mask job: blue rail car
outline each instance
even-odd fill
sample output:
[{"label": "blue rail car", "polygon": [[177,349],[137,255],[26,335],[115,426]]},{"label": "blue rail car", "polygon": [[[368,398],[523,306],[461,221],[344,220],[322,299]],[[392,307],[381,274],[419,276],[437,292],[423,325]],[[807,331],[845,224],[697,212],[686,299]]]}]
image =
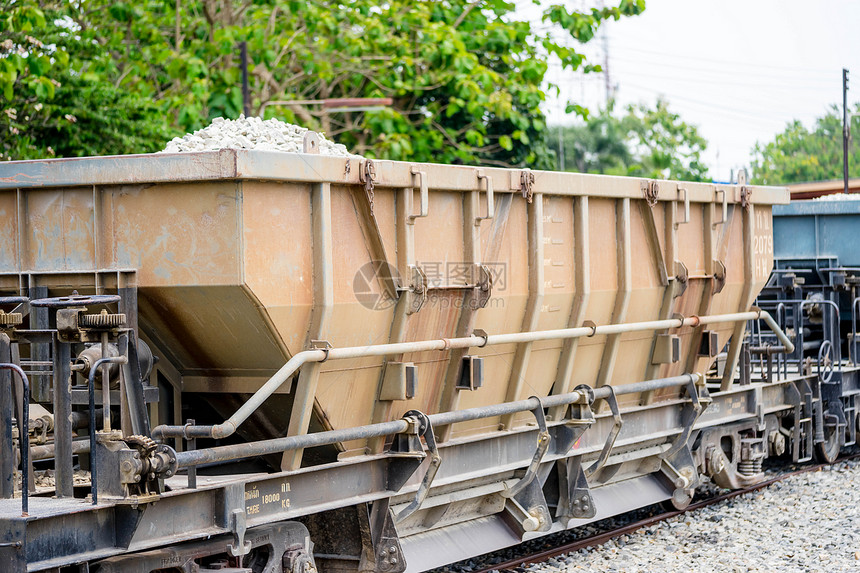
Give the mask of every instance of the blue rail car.
[{"label": "blue rail car", "polygon": [[850,357],[855,363],[858,357],[853,345],[858,321],[858,286],[860,282],[860,196],[851,194],[850,199],[821,199],[798,201],[774,207],[774,272],[760,299],[764,305],[768,299],[781,301],[776,310],[785,324],[793,324],[795,316],[801,313],[805,315],[804,327],[797,334],[805,339],[805,350],[801,344],[794,358],[800,358],[801,351],[811,355],[821,351],[821,345],[828,340],[834,348],[825,345],[825,351]]}]

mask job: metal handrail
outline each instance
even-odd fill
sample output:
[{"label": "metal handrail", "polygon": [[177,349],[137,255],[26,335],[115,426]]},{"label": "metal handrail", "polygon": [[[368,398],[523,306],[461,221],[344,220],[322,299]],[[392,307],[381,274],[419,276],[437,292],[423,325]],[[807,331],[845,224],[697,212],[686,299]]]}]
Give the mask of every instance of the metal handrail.
[{"label": "metal handrail", "polygon": [[836,345],[831,342],[836,349],[837,363],[840,364],[840,371],[841,369],[841,344],[839,344],[839,335],[841,331],[841,320],[839,307],[833,300],[813,300],[807,299],[800,302],[799,311],[802,313],[804,307],[815,304],[824,304],[833,309],[835,317],[835,332],[833,332],[834,328],[834,324],[830,324],[830,336],[831,341],[836,341]]},{"label": "metal handrail", "polygon": [[174,437],[193,438],[224,438],[233,434],[241,423],[245,421],[305,363],[375,356],[382,356],[427,351],[472,348],[504,344],[590,337],[597,335],[659,330],[687,326],[695,327],[710,324],[742,322],[750,320],[764,320],[790,354],[794,349],[794,345],[777,324],[769,313],[760,309],[745,312],[700,317],[695,316],[644,322],[597,326],[599,325],[562,329],[481,336],[473,335],[468,337],[385,344],[366,346],[307,350],[297,353],[282,367],[229,418],[222,423],[213,425],[158,426],[152,430],[152,436],[157,439]]},{"label": "metal handrail", "polygon": [[858,303],[860,303],[860,297],[856,297],[852,302],[851,313],[852,311],[852,338],[851,343],[853,352],[849,353],[853,363],[856,367],[857,364],[856,353],[857,319],[857,313]]},{"label": "metal handrail", "polygon": [[[98,501],[97,471],[96,428],[95,389],[95,376],[99,369],[102,365],[114,363],[120,364],[124,364],[128,361],[126,356],[116,356],[114,357],[106,357],[96,360],[90,369],[88,380],[89,416],[90,469],[91,477],[91,485],[92,505],[97,505]],[[109,421],[110,409],[109,394],[107,394],[108,401],[103,403],[103,416]],[[109,379],[104,372],[102,383],[104,388],[109,385]]]},{"label": "metal handrail", "polygon": [[19,426],[19,444],[21,452],[22,484],[22,517],[28,516],[29,472],[29,402],[30,396],[29,381],[25,372],[17,365],[13,363],[0,363],[0,369],[11,370],[17,374],[21,380],[23,388],[22,407],[22,414],[18,422]]},{"label": "metal handrail", "polygon": [[[263,440],[253,442],[176,452],[177,468],[185,468],[210,463],[229,461],[333,444],[348,441],[393,435],[410,431],[415,422],[408,413],[402,419],[356,427]],[[616,396],[659,390],[665,388],[697,384],[703,377],[699,374],[693,373],[672,377],[622,385],[616,388],[605,386],[594,389],[578,389],[566,394],[553,395],[542,398],[533,397],[525,400],[427,415],[431,428],[474,420],[507,415],[543,408],[549,408],[579,403],[590,403]]]}]

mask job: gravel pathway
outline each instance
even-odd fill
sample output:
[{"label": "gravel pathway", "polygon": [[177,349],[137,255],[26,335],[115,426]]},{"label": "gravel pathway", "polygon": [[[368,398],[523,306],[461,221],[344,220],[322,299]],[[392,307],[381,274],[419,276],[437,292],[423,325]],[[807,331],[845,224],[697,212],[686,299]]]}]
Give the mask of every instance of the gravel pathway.
[{"label": "gravel pathway", "polygon": [[860,572],[860,489],[855,485],[860,479],[860,461],[846,461],[821,471],[793,476],[764,489],[704,508],[694,513],[679,516],[600,545],[518,570],[531,572],[558,571],[580,571],[621,573],[686,572],[718,573],[761,572]]}]

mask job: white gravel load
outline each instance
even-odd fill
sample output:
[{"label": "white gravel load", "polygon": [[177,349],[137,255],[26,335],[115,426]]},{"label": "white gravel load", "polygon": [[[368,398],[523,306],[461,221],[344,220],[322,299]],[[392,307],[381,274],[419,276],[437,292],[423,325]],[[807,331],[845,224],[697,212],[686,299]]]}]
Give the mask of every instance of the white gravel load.
[{"label": "white gravel load", "polygon": [[[292,153],[303,153],[303,137],[309,130],[303,127],[286,123],[276,119],[263,120],[257,117],[247,117],[241,115],[237,120],[215,118],[209,126],[190,134],[175,138],[168,143],[162,153],[176,153],[208,151],[222,149],[251,149]],[[323,155],[346,156],[353,156],[344,145],[327,140],[319,133],[319,153]]]},{"label": "white gravel load", "polygon": [[621,536],[601,546],[586,549],[521,569],[528,572],[609,572],[618,573],[661,572],[724,573],[757,572],[804,573],[815,572],[828,573],[860,571],[860,489],[855,485],[860,478],[860,461],[847,461],[818,472],[797,475],[760,490],[643,528],[633,534]]},{"label": "white gravel load", "polygon": [[860,193],[850,193],[846,194],[842,192],[819,196],[814,198],[815,201],[843,201],[847,200],[854,201],[860,200]]}]

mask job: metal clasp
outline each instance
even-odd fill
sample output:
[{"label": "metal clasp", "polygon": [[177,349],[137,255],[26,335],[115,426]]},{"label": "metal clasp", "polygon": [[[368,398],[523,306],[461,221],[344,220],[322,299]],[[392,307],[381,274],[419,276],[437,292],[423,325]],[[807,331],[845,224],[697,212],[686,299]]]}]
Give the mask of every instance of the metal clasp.
[{"label": "metal clasp", "polygon": [[602,450],[598,458],[593,465],[585,470],[586,477],[590,478],[602,469],[606,463],[623,424],[614,388],[611,386],[606,386],[610,394],[604,399],[609,403],[610,409],[614,419],[614,424],[609,434]]},{"label": "metal clasp", "polygon": [[698,390],[695,377],[686,384],[687,393],[690,399],[690,404],[682,411],[681,420],[683,427],[681,434],[675,440],[669,450],[663,453],[661,457],[665,459],[673,456],[686,446],[693,429],[695,423],[711,400],[706,388],[702,387],[702,396]]},{"label": "metal clasp", "polygon": [[321,363],[327,361],[329,352],[333,347],[329,341],[325,340],[311,340],[309,344],[310,350],[321,350],[325,353],[325,357],[319,362]]},{"label": "metal clasp", "polygon": [[229,553],[234,557],[238,557],[246,555],[251,551],[252,543],[245,540],[245,534],[247,529],[246,520],[246,514],[244,509],[234,509],[231,513],[231,527],[234,539],[234,543],[227,545]]},{"label": "metal clasp", "polygon": [[712,223],[712,228],[716,228],[718,225],[726,223],[727,219],[728,207],[728,198],[725,190],[721,189],[716,189],[715,194],[722,194],[722,219],[716,222]]},{"label": "metal clasp", "polygon": [[535,181],[535,174],[529,169],[523,169],[520,174],[520,189],[522,196],[526,199],[528,203],[532,203],[533,199],[533,188]]},{"label": "metal clasp", "polygon": [[417,410],[410,410],[404,416],[404,418],[415,418],[418,422],[418,432],[419,436],[423,436],[428,449],[428,453],[430,458],[428,468],[424,475],[413,500],[403,509],[399,512],[395,518],[395,523],[400,522],[416,512],[420,507],[429,492],[430,487],[441,464],[441,457],[439,454],[431,421],[427,415]]},{"label": "metal clasp", "polygon": [[484,171],[479,169],[477,172],[477,177],[479,181],[484,180],[486,181],[486,185],[487,207],[486,216],[475,216],[475,225],[480,227],[481,220],[494,219],[494,195],[492,178],[484,173]]},{"label": "metal clasp", "polygon": [[677,230],[681,224],[686,224],[690,222],[690,203],[688,195],[687,189],[679,186],[677,192],[679,196],[683,193],[684,215],[684,221],[676,221],[674,224],[674,229]]},{"label": "metal clasp", "polygon": [[408,214],[407,221],[408,224],[414,224],[416,218],[420,218],[427,217],[429,212],[429,195],[426,172],[419,170],[415,167],[412,167],[411,171],[412,175],[418,177],[419,197],[419,214]]},{"label": "metal clasp", "polygon": [[551,439],[547,427],[543,404],[539,396],[531,396],[530,399],[534,399],[538,401],[538,407],[532,410],[532,412],[536,419],[539,429],[536,449],[530,464],[522,478],[512,487],[501,492],[501,496],[505,498],[510,498],[516,496],[526,488],[535,478],[541,462],[548,449]]},{"label": "metal clasp", "polygon": [[364,186],[368,199],[371,215],[373,214],[374,208],[374,191],[376,175],[375,163],[370,159],[366,159],[361,162],[359,173],[359,180]]},{"label": "metal clasp", "polygon": [[657,182],[652,180],[648,180],[640,182],[640,189],[642,192],[647,204],[653,208],[658,203],[659,190],[659,186]]}]

